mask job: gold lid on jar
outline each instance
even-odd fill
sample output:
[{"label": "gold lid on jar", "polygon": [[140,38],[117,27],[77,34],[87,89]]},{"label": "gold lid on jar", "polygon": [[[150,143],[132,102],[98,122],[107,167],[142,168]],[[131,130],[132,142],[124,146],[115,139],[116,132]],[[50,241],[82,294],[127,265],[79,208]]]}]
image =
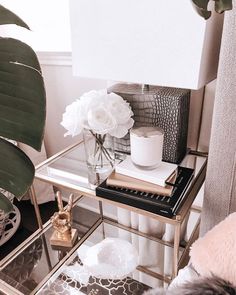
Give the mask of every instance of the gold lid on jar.
[{"label": "gold lid on jar", "polygon": [[159,127],[151,127],[146,126],[148,127],[134,127],[130,130],[130,134],[131,134],[138,137],[142,137],[149,138],[151,137],[163,135],[164,133],[163,129]]}]

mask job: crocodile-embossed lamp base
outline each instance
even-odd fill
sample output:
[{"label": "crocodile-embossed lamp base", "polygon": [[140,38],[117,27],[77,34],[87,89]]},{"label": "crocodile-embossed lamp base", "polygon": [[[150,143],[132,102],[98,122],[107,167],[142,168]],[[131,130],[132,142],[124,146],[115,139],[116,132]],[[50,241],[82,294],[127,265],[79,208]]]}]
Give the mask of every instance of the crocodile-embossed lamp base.
[{"label": "crocodile-embossed lamp base", "polygon": [[[186,153],[187,147],[188,119],[189,113],[190,91],[185,89],[154,86],[150,86],[147,88],[142,89],[142,86],[137,84],[116,84],[108,89],[108,92],[114,92],[121,96],[132,105],[131,106],[134,113],[135,126],[156,126],[161,127],[164,131],[163,160],[174,163],[178,163],[182,160]],[[115,150],[123,152],[130,153],[130,146],[129,135],[128,135],[121,139],[116,139],[115,144]]]}]

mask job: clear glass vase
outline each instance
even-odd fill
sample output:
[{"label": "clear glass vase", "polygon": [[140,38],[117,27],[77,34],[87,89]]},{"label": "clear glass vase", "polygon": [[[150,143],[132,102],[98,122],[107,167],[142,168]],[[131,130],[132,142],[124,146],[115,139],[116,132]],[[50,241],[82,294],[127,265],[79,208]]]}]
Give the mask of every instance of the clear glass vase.
[{"label": "clear glass vase", "polygon": [[101,135],[93,132],[93,131],[85,129],[83,133],[84,143],[89,176],[89,181],[91,184],[98,185],[108,177],[114,168],[115,161],[114,148],[114,138],[108,134]]}]

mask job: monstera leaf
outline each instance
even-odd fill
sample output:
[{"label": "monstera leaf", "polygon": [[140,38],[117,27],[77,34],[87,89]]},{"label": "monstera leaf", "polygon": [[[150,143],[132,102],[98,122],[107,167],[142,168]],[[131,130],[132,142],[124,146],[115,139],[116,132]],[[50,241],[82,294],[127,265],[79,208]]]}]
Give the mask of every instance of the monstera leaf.
[{"label": "monstera leaf", "polygon": [[215,0],[215,8],[216,12],[221,13],[222,13],[227,10],[232,10],[233,6],[232,4],[232,0]]},{"label": "monstera leaf", "polygon": [[10,202],[9,201],[7,197],[5,195],[0,192],[0,211],[2,210],[6,213],[8,213],[12,211],[13,209],[12,203]]},{"label": "monstera leaf", "polygon": [[207,8],[209,1],[210,0],[192,0],[193,5],[195,9],[198,13],[198,14],[206,19],[207,19],[211,16],[211,12],[210,11],[209,12]]},{"label": "monstera leaf", "polygon": [[[27,155],[20,150],[19,148],[12,144],[7,141],[0,139],[0,161],[1,165],[0,172],[0,187],[14,194],[15,196],[20,197],[26,193],[29,185],[32,183],[34,175],[34,166],[30,160]],[[4,169],[1,168],[4,167]]]},{"label": "monstera leaf", "polygon": [[[196,10],[200,16],[205,17],[203,18],[208,19],[211,15],[211,10],[210,12],[207,8],[210,0],[192,0],[193,5]],[[212,0],[215,1],[215,11],[218,13],[222,13],[227,10],[231,10],[232,8],[232,0]]]},{"label": "monstera leaf", "polygon": [[[0,136],[22,142],[40,151],[43,138],[46,113],[46,98],[44,84],[39,63],[36,55],[32,48],[20,41],[10,38],[0,38]],[[14,194],[19,199],[25,194],[32,183],[34,176],[34,166],[28,157],[17,147],[1,138],[0,143],[0,187]],[[7,9],[0,5],[0,24],[14,24],[29,29],[27,25],[16,15]],[[0,195],[0,208],[7,211],[11,210],[8,200]]]},{"label": "monstera leaf", "polygon": [[0,6],[0,24],[15,24],[19,26],[24,27],[28,29],[29,29],[28,25],[15,14],[1,5]]}]

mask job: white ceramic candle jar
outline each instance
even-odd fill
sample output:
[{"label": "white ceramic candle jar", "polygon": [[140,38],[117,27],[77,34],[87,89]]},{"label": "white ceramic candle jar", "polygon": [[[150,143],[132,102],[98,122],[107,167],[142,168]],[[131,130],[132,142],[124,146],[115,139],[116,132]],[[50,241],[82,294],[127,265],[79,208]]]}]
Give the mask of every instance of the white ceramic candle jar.
[{"label": "white ceramic candle jar", "polygon": [[162,160],[163,141],[164,137],[164,133],[162,129],[158,127],[137,127],[131,129],[130,134],[131,158],[133,163],[139,167],[145,169],[153,169],[160,165]]}]

